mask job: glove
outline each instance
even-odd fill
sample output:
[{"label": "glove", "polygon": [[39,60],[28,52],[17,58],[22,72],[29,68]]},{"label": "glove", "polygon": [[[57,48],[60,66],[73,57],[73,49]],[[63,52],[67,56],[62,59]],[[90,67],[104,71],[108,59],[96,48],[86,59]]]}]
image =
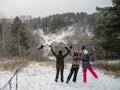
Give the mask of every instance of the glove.
[{"label": "glove", "polygon": [[74,47],[70,46],[69,48],[72,49]]},{"label": "glove", "polygon": [[84,50],[85,49],[85,45],[84,47],[83,45],[81,49]]},{"label": "glove", "polygon": [[69,51],[68,47],[65,46],[65,49]]},{"label": "glove", "polygon": [[41,49],[45,46],[42,45],[37,49]]},{"label": "glove", "polygon": [[50,48],[53,48],[51,47],[53,46],[49,45]]}]

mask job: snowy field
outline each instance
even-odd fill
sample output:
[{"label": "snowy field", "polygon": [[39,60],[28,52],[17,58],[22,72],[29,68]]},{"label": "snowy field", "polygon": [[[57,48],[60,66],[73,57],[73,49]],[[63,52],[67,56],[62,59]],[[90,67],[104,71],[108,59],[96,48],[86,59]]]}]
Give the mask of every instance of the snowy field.
[{"label": "snowy field", "polygon": [[[109,75],[105,75],[103,72],[96,69],[95,70],[99,77],[99,79],[97,79],[93,78],[89,71],[87,73],[88,76],[87,81],[88,79],[87,83],[83,83],[82,80],[82,70],[80,67],[79,71],[77,81],[76,83],[72,82],[72,79],[67,85],[65,82],[67,77],[69,73],[70,67],[70,65],[69,65],[65,68],[64,75],[64,82],[62,83],[61,84],[60,80],[57,82],[54,81],[55,75],[55,67],[51,66],[41,66],[37,64],[32,64],[25,68],[20,73],[19,71],[18,78],[18,90],[120,90],[120,78],[114,78],[113,76]],[[13,72],[1,71],[0,74],[0,87],[1,89],[4,85],[10,78],[13,74]],[[15,78],[14,78],[11,84],[12,84],[12,89],[10,90],[15,90]],[[9,86],[6,86],[8,87],[4,90],[9,90]]]}]

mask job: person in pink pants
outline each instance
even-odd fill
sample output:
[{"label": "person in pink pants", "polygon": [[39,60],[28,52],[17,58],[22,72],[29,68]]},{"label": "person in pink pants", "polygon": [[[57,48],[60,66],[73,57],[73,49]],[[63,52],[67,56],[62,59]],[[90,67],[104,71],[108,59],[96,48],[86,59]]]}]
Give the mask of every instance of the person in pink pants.
[{"label": "person in pink pants", "polygon": [[95,72],[92,68],[90,64],[90,58],[94,52],[95,50],[94,48],[93,51],[89,53],[88,50],[85,49],[85,46],[83,46],[82,49],[81,56],[80,54],[82,62],[83,74],[83,82],[87,82],[87,70],[89,70],[94,77],[97,78],[98,78],[97,74]]}]

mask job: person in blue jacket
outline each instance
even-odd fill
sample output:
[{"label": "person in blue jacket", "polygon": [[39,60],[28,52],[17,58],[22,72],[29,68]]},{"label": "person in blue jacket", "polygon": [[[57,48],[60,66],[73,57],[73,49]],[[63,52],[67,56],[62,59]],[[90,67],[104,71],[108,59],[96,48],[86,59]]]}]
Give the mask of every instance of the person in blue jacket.
[{"label": "person in blue jacket", "polygon": [[97,74],[95,73],[90,64],[90,59],[93,54],[95,50],[94,48],[92,52],[88,52],[88,51],[85,47],[85,46],[82,47],[81,56],[80,54],[82,62],[83,74],[83,82],[87,82],[87,70],[89,70],[94,77],[97,78],[98,78]]}]

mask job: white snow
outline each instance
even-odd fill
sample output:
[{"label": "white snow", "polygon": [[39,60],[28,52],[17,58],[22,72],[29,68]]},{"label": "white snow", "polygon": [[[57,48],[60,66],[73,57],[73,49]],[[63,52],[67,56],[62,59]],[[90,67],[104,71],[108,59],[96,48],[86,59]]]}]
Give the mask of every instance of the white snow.
[{"label": "white snow", "polygon": [[[95,79],[90,73],[91,72],[87,71],[87,77],[88,75],[87,82],[88,83],[83,83],[82,80],[82,70],[80,67],[79,71],[77,81],[76,83],[72,82],[72,77],[71,80],[67,85],[65,82],[70,70],[70,65],[67,66],[64,71],[64,82],[62,83],[60,82],[60,78],[58,82],[56,82],[54,81],[55,75],[55,66],[41,66],[38,64],[30,64],[29,66],[20,72],[19,71],[18,78],[18,90],[120,90],[120,78],[114,78],[113,76],[107,75],[104,74],[103,71],[102,71],[95,69],[95,70],[99,77],[99,79]],[[4,85],[10,78],[14,73],[13,72],[1,71],[0,72],[0,87],[1,89]],[[12,82],[12,90],[15,90],[15,77]],[[4,90],[9,90],[9,86],[6,86],[8,87]]]},{"label": "white snow", "polygon": [[58,43],[60,43],[61,42],[66,44],[67,42],[63,39],[68,36],[70,37],[75,33],[73,29],[73,26],[70,26],[68,29],[63,31],[56,34],[48,33],[50,34],[45,34],[45,32],[41,29],[39,29],[37,35],[38,33],[40,37],[42,37],[44,43],[42,44],[45,45],[50,45],[55,42]]},{"label": "white snow", "polygon": [[38,39],[43,39],[39,41],[41,42],[40,43],[38,47],[42,46],[41,45],[41,44],[44,45],[44,49],[43,47],[44,51],[44,56],[47,57],[49,53],[50,50],[49,45],[52,45],[54,43],[55,44],[62,43],[67,44],[67,41],[65,39],[66,37],[70,37],[74,35],[75,31],[74,33],[73,26],[68,26],[70,27],[66,29],[68,30],[64,30],[55,34],[52,33],[46,34],[45,33],[42,29],[39,29],[33,32],[33,35],[38,35],[41,37]]}]

